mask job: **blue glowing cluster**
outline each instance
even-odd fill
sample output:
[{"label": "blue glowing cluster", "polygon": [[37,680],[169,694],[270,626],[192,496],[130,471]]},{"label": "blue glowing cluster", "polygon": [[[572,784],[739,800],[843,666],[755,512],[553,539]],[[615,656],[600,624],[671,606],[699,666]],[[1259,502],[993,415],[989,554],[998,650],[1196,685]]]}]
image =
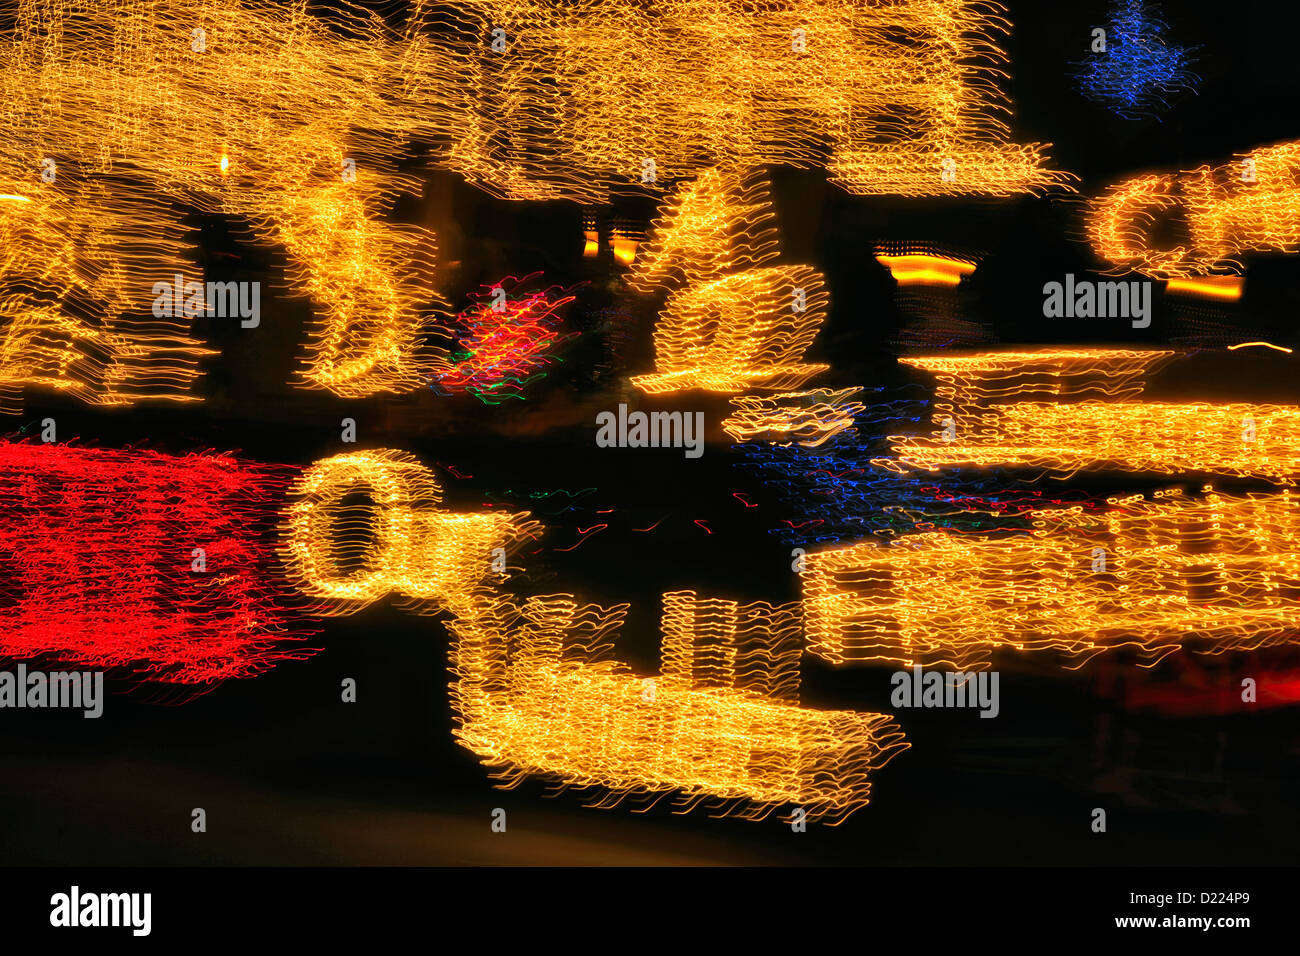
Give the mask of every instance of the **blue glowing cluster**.
[{"label": "blue glowing cluster", "polygon": [[898,473],[878,463],[893,458],[888,436],[929,430],[931,419],[930,401],[902,395],[904,390],[867,389],[879,398],[854,418],[854,426],[816,448],[749,442],[733,446],[743,456],[738,466],[774,493],[778,506],[778,522],[768,531],[789,546],[805,547],[872,538],[887,540],[899,535],[944,528],[972,532],[1028,530],[1028,523],[1020,517],[1020,503],[1044,504],[1039,492],[1030,491],[1000,469],[944,475],[942,488],[934,475]]},{"label": "blue glowing cluster", "polygon": [[1125,119],[1157,118],[1168,109],[1170,97],[1178,92],[1191,89],[1200,78],[1190,71],[1192,47],[1168,46],[1163,39],[1169,27],[1164,21],[1148,13],[1144,0],[1122,0],[1105,30],[1105,48],[1080,64],[1077,79],[1082,92],[1088,99],[1113,111]]}]

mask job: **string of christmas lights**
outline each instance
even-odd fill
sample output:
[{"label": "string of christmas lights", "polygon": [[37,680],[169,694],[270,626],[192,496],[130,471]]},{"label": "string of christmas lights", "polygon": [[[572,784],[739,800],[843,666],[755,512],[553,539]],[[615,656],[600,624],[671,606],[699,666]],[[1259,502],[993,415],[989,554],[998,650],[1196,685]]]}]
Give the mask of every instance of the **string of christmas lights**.
[{"label": "string of christmas lights", "polygon": [[1207,486],[1199,498],[1186,497],[1180,489],[1108,499],[1111,507],[1099,513],[1076,507],[1035,510],[1032,534],[1006,537],[938,532],[908,536],[883,547],[870,542],[808,555],[803,580],[805,619],[810,651],[835,663],[886,661],[906,666],[947,664],[962,670],[990,667],[992,653],[999,648],[1060,652],[1077,665],[1103,651],[1130,648],[1149,666],[1181,648],[1214,654],[1294,643],[1297,600],[1300,596],[1300,554],[1296,549],[1300,502],[1288,488],[1272,494],[1227,495]]},{"label": "string of christmas lights", "polygon": [[[1116,272],[1135,271],[1158,277],[1211,279],[1216,272],[1231,275],[1243,272],[1242,256],[1251,251],[1294,252],[1300,249],[1300,189],[1296,185],[1296,172],[1300,165],[1300,142],[1259,148],[1215,169],[1205,165],[1187,173],[1145,173],[1122,181],[1087,203],[1086,234],[1097,256],[1113,264]],[[1162,247],[1156,238],[1161,225],[1170,221],[1178,222],[1184,237]]]},{"label": "string of christmas lights", "polygon": [[892,445],[898,461],[881,464],[896,469],[998,466],[1033,467],[1066,472],[1098,468],[1168,474],[1195,472],[1290,481],[1300,470],[1300,407],[1241,403],[1173,403],[1136,401],[1145,385],[1145,374],[1174,353],[1160,350],[1049,349],[1032,352],[1011,351],[902,359],[903,363],[936,374],[935,432],[925,436],[895,436]]},{"label": "string of christmas lights", "polygon": [[472,296],[476,303],[456,316],[462,331],[458,353],[452,355],[453,367],[437,379],[438,385],[451,394],[472,394],[485,404],[498,404],[509,399],[523,400],[524,389],[532,382],[546,375],[545,369],[554,364],[556,347],[575,337],[576,333],[563,334],[557,330],[561,322],[560,311],[576,299],[572,293],[557,286],[527,292],[524,287],[542,273],[534,273],[519,279],[508,278]]},{"label": "string of christmas lights", "polygon": [[628,608],[577,604],[570,595],[534,597],[519,605],[502,598],[448,624],[455,636],[453,701],[462,721],[456,736],[491,767],[500,785],[511,789],[533,775],[553,782],[555,793],[573,789],[590,796],[592,806],[613,807],[628,799],[648,805],[674,793],[677,813],[704,806],[714,814],[761,820],[782,804],[803,810],[808,820],[836,824],[870,800],[870,775],[908,746],[889,715],[809,710],[797,705],[799,654],[797,606],[698,599],[693,591],[665,593],[662,674],[654,679],[636,677],[622,663],[603,657]]}]

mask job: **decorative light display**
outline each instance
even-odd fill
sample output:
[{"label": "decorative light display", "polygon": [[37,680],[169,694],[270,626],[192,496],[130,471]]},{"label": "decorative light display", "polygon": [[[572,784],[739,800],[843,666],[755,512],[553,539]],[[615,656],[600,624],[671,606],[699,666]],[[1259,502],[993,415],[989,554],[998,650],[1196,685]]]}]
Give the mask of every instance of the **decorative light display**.
[{"label": "decorative light display", "polygon": [[1176,403],[1135,401],[1143,386],[1143,374],[1172,353],[1165,350],[1045,350],[1034,352],[1001,352],[903,359],[903,363],[937,374],[935,431],[927,436],[896,436],[892,447],[899,460],[891,467],[927,469],[973,466],[1035,467],[1068,472],[1086,468],[1161,473],[1202,472],[1283,480],[1300,474],[1300,407],[1235,403]]},{"label": "decorative light display", "polygon": [[864,409],[863,404],[847,400],[862,390],[852,387],[840,390],[818,389],[806,392],[784,393],[771,396],[743,396],[730,399],[736,410],[723,422],[723,429],[736,441],[748,441],[763,437],[780,445],[795,442],[806,447],[817,447],[852,426],[854,415]]},{"label": "decorative light display", "polygon": [[321,614],[350,614],[384,596],[396,594],[417,610],[432,606],[435,611],[476,605],[491,576],[504,574],[496,555],[501,557],[540,530],[540,524],[528,520],[528,513],[457,514],[440,510],[441,490],[432,473],[415,458],[400,451],[382,449],[341,454],[318,462],[303,472],[292,488],[293,500],[288,509],[286,563],[290,577],[305,594],[319,601]]},{"label": "decorative light display", "polygon": [[4,627],[0,631],[0,655],[16,659],[48,655],[65,663],[102,668],[126,668],[142,679],[189,685],[210,685],[224,679],[254,676],[285,660],[306,658],[312,651],[297,645],[309,635],[286,609],[289,592],[273,586],[267,573],[275,564],[273,513],[267,503],[281,496],[290,482],[291,471],[210,453],[173,456],[142,450],[107,450],[0,441],[0,550],[4,563]]},{"label": "decorative light display", "polygon": [[[1000,650],[1060,654],[1073,667],[1105,652],[1130,652],[1148,666],[1179,650],[1214,655],[1294,644],[1300,597],[1300,405],[1145,400],[1146,377],[1174,351],[1076,347],[950,353],[992,337],[960,307],[981,256],[925,242],[878,242],[869,252],[895,279],[898,311],[911,321],[886,345],[938,380],[932,401],[904,388],[809,388],[830,366],[806,360],[830,307],[826,277],[810,265],[782,262],[767,168],[815,169],[855,196],[998,197],[1071,189],[1072,175],[1046,169],[1045,146],[1010,141],[1003,7],[988,0],[418,0],[399,11],[303,0],[15,0],[13,29],[0,40],[0,413],[17,411],[30,386],[113,407],[146,400],[188,401],[207,349],[194,338],[189,309],[160,312],[154,286],[203,280],[193,215],[224,220],[279,257],[271,271],[315,309],[294,384],[350,400],[433,388],[496,405],[519,399],[558,363],[574,289],[511,276],[481,290],[455,317],[441,295],[434,232],[397,221],[431,166],[451,171],[498,199],[583,203],[565,233],[597,290],[588,306],[595,399],[557,401],[510,432],[534,434],[583,420],[623,363],[636,322],[621,292],[660,297],[653,370],[629,382],[651,396],[695,389],[729,397],[737,463],[763,486],[729,493],[786,545],[802,599],[779,604],[664,592],[658,675],[641,675],[615,653],[630,604],[603,607],[564,593],[520,595],[509,561],[542,535],[541,522],[499,497],[476,513],[448,511],[435,473],[410,454],[389,448],[344,451],[299,470],[208,452],[186,456],[0,441],[0,656],[120,669],[144,679],[202,688],[311,655],[295,605],[322,616],[351,614],[385,599],[447,621],[454,735],[507,790],[534,778],[600,807],[659,804],[759,821],[784,808],[834,826],[869,803],[874,774],[910,745],[890,714],[810,708],[800,702],[802,652],[833,662],[987,670]],[[1087,239],[1109,264],[1164,279],[1170,294],[1236,302],[1246,253],[1300,250],[1300,142],[1261,147],[1220,167],[1133,176],[1088,204]],[[1139,0],[1119,0],[1106,50],[1080,76],[1086,95],[1127,115],[1153,115],[1193,82],[1188,51],[1163,45],[1164,24]],[[1033,488],[1023,469],[1229,475],[1275,483],[1268,493],[1175,489],[1125,497]],[[567,552],[602,530],[653,531],[657,514],[620,515],[593,485],[541,506],[565,511],[589,491]],[[665,195],[651,232],[590,206]],[[671,517],[698,540],[726,532],[727,515],[711,505]],[[551,591],[544,557],[526,590]],[[497,241],[467,230],[466,256]],[[391,426],[401,409],[389,402],[376,416]]]},{"label": "decorative light display", "polygon": [[579,605],[568,595],[534,597],[519,605],[505,599],[484,603],[475,614],[460,614],[448,625],[455,635],[453,701],[462,721],[456,735],[467,748],[480,755],[504,786],[513,788],[532,775],[554,781],[558,790],[595,791],[594,806],[609,807],[628,799],[649,803],[675,793],[679,813],[704,805],[714,813],[761,820],[782,804],[803,809],[807,819],[837,824],[870,800],[870,774],[908,746],[889,715],[810,710],[797,706],[800,649],[797,606],[698,599],[693,591],[664,594],[662,673],[657,679],[639,678],[606,654],[628,606]]},{"label": "decorative light display", "polygon": [[[718,811],[762,819],[778,804],[795,803],[812,819],[838,822],[869,799],[868,774],[907,746],[888,715],[809,711],[797,706],[799,662],[798,605],[739,604],[723,600],[698,601],[692,591],[666,594],[662,676],[644,681],[607,655],[628,605],[608,609],[575,603],[568,595],[532,597],[520,603],[492,586],[504,576],[495,562],[540,528],[526,513],[458,514],[440,511],[441,492],[432,474],[414,458],[393,450],[341,454],[312,465],[295,484],[289,514],[288,568],[303,591],[321,602],[321,613],[349,614],[387,594],[401,595],[422,611],[451,614],[453,700],[460,722],[456,736],[512,787],[531,775],[546,776],[564,787],[601,788],[607,806],[633,794],[654,799],[675,791],[685,809],[709,801]],[[370,500],[370,520],[350,515],[346,500],[364,489]]]},{"label": "decorative light display", "polygon": [[[123,0],[91,6],[20,0],[14,38],[0,50],[6,104],[0,138],[0,229],[21,269],[4,269],[3,318],[12,319],[1,382],[51,384],[112,402],[184,392],[200,353],[180,323],[132,323],[154,281],[196,271],[172,201],[244,220],[257,238],[288,253],[288,279],[320,309],[300,383],[348,397],[413,390],[445,367],[446,355],[429,340],[444,331],[445,307],[432,288],[432,234],[385,221],[396,194],[419,188],[386,148],[396,138],[438,141],[434,159],[500,196],[606,202],[612,184],[656,184],[696,175],[709,166],[816,165],[813,137],[835,143],[828,167],[844,187],[857,193],[1008,194],[1060,184],[1062,176],[1042,170],[1038,147],[1007,145],[995,83],[1002,54],[991,37],[1006,26],[989,4],[952,0],[893,4],[887,12],[855,3],[802,3],[779,9],[734,2],[608,3],[559,7],[541,2],[495,2],[436,12],[420,3],[399,29],[349,6],[311,16],[303,6],[173,0]],[[20,278],[41,243],[65,250],[31,287]],[[54,181],[38,185],[34,160],[53,151]],[[95,253],[96,241],[114,252],[133,250],[115,270]],[[99,300],[96,312],[71,304],[80,288]],[[629,263],[636,250],[625,240],[614,254]]]},{"label": "decorative light display", "polygon": [[713,168],[703,171],[697,178],[683,184],[665,201],[652,227],[652,236],[635,266],[628,274],[628,283],[636,290],[649,293],[716,281],[733,274],[754,270],[768,264],[780,252],[767,179],[757,173],[740,174]]},{"label": "decorative light display", "polygon": [[1164,40],[1169,25],[1151,12],[1145,0],[1121,0],[1112,10],[1110,21],[1105,29],[1104,50],[1097,50],[1080,68],[1077,79],[1080,87],[1086,97],[1128,119],[1147,117],[1157,118],[1168,109],[1168,97],[1192,88],[1199,78],[1190,70],[1193,61],[1190,48],[1167,45]]},{"label": "decorative light display", "polygon": [[1195,499],[1175,490],[1109,499],[1110,509],[1096,514],[1077,507],[1035,510],[1031,534],[1005,537],[936,532],[905,537],[887,546],[867,544],[809,554],[803,579],[808,650],[833,662],[887,661],[907,666],[948,664],[961,669],[988,668],[994,650],[1060,651],[1079,664],[1100,652],[1128,647],[1150,663],[1182,648],[1214,654],[1295,642],[1294,623],[1300,591],[1299,503],[1291,489],[1232,497],[1208,487]]},{"label": "decorative light display", "polygon": [[[1258,148],[1217,169],[1204,166],[1190,172],[1138,175],[1109,188],[1101,197],[1089,201],[1086,232],[1096,254],[1117,267],[1163,278],[1198,277],[1213,273],[1241,273],[1243,254],[1254,251],[1294,252],[1300,249],[1300,188],[1296,184],[1296,171],[1300,166],[1300,142]],[[1186,237],[1161,247],[1155,239],[1159,225],[1172,221],[1183,227]]]},{"label": "decorative light display", "polygon": [[[778,266],[744,272],[701,285],[670,297],[654,331],[657,373],[631,377],[633,385],[651,394],[694,388],[721,393],[734,393],[753,387],[792,389],[830,366],[799,362],[825,318],[828,299],[821,274],[808,266]],[[796,312],[791,303],[800,303],[804,307]]]},{"label": "decorative light display", "polygon": [[778,253],[767,187],[755,179],[726,174],[714,168],[683,188],[665,205],[645,253],[628,279],[633,286],[644,291],[688,285],[670,296],[655,328],[656,373],[631,377],[632,385],[651,394],[696,388],[726,394],[757,387],[776,390],[793,389],[829,366],[799,362],[825,318],[828,299],[822,274],[807,266],[760,266]]},{"label": "decorative light display", "polygon": [[708,165],[827,167],[836,182],[852,194],[1009,195],[1061,185],[1067,177],[1043,169],[1040,146],[1008,144],[1006,126],[997,115],[1007,104],[997,86],[1006,57],[994,40],[1009,27],[995,4],[953,0],[865,5],[849,0],[760,5],[733,0],[619,0],[558,5],[540,0],[508,0],[473,5],[463,40],[447,60],[459,66],[461,88],[443,94],[448,101],[472,100],[446,162],[472,182],[504,198],[608,202],[610,192],[695,177]]},{"label": "decorative light display", "polygon": [[576,299],[573,294],[556,286],[527,292],[523,287],[542,273],[534,273],[519,279],[507,278],[474,296],[475,304],[456,316],[462,331],[459,345],[461,353],[452,355],[453,367],[438,377],[439,386],[452,394],[471,393],[485,404],[497,404],[510,399],[523,400],[523,390],[533,381],[546,375],[545,369],[556,361],[553,352],[556,346],[574,337],[575,333],[562,334],[559,330],[560,310]]},{"label": "decorative light display", "polygon": [[24,387],[46,388],[96,405],[123,405],[142,400],[194,401],[186,392],[199,373],[199,359],[214,354],[188,335],[189,320],[181,316],[140,317],[139,308],[152,301],[148,286],[133,289],[123,265],[166,280],[186,270],[180,255],[181,222],[168,210],[148,211],[132,193],[115,197],[107,187],[84,185],[62,190],[43,182],[35,169],[23,174],[5,158],[10,145],[0,138],[0,190],[16,193],[0,203],[0,413],[19,413]]}]

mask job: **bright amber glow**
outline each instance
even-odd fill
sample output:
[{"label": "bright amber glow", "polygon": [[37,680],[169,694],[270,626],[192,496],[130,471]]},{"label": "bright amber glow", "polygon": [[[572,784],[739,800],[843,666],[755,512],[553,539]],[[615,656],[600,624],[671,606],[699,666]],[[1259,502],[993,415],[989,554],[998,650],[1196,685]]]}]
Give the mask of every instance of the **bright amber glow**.
[{"label": "bright amber glow", "polygon": [[[494,549],[513,550],[521,540],[535,535],[541,527],[525,513],[456,514],[440,510],[441,490],[432,473],[414,457],[398,451],[382,449],[341,454],[315,463],[300,476],[292,490],[294,499],[288,510],[286,560],[289,574],[305,594],[320,600],[323,614],[348,614],[392,593],[416,603],[458,608],[473,606],[484,592],[493,565]],[[366,496],[369,506],[347,505],[348,496]]]},{"label": "bright amber glow", "polygon": [[828,298],[821,273],[807,266],[759,266],[777,254],[773,216],[765,183],[754,176],[740,177],[713,168],[685,186],[665,204],[644,256],[628,278],[634,288],[647,291],[688,286],[670,296],[655,328],[656,373],[631,377],[632,385],[652,394],[693,388],[732,394],[749,388],[792,389],[829,366],[800,363],[825,317]]},{"label": "bright amber glow", "polygon": [[1240,300],[1244,286],[1244,278],[1237,276],[1200,276],[1188,278],[1170,278],[1166,283],[1166,291],[1175,294],[1191,295],[1228,301]]},{"label": "bright amber glow", "polygon": [[[1295,178],[1300,165],[1300,143],[1286,143],[1243,154],[1219,168],[1204,167],[1178,174],[1142,174],[1111,187],[1105,195],[1090,202],[1087,231],[1096,254],[1120,267],[1159,277],[1202,277],[1210,273],[1241,273],[1241,256],[1250,251],[1294,252],[1300,248],[1300,189]],[[1186,236],[1161,249],[1153,238],[1158,224],[1170,218],[1179,224]]]},{"label": "bright amber glow", "polygon": [[[199,373],[198,360],[214,354],[188,335],[190,320],[182,315],[153,317],[151,286],[136,287],[129,279],[132,268],[168,282],[186,268],[178,254],[181,222],[170,208],[144,219],[130,202],[93,205],[65,195],[33,174],[0,175],[0,188],[24,188],[30,192],[0,206],[0,413],[19,413],[24,388],[34,386],[72,395],[89,404],[117,406],[144,400],[195,401],[187,392]],[[0,143],[0,169],[6,144]]]},{"label": "bright amber glow", "polygon": [[616,237],[611,242],[613,254],[616,260],[625,265],[630,265],[634,260],[638,243],[634,240],[626,238]]},{"label": "bright amber glow", "polygon": [[[651,394],[694,388],[721,393],[736,393],[752,387],[792,389],[830,366],[799,362],[824,320],[828,298],[821,274],[808,266],[777,266],[728,276],[671,296],[655,328],[656,373],[631,377],[633,385]],[[802,291],[803,311],[795,311],[792,305]]]},{"label": "bright amber glow", "polygon": [[922,254],[890,255],[877,253],[875,258],[888,268],[892,276],[900,285],[958,285],[964,277],[973,273],[977,266],[973,263],[940,256]]},{"label": "bright amber glow", "polygon": [[716,814],[762,819],[783,803],[803,808],[809,819],[836,824],[870,800],[870,774],[909,746],[888,714],[806,710],[798,705],[799,671],[798,606],[699,599],[690,591],[665,593],[661,676],[641,679],[609,654],[628,606],[579,605],[568,595],[537,596],[519,604],[503,598],[482,603],[475,613],[460,614],[448,625],[455,636],[453,702],[462,722],[456,733],[463,745],[481,756],[504,787],[514,787],[531,775],[554,781],[558,788],[594,792],[592,806],[610,807],[628,798],[648,804],[674,792],[680,813],[704,805]]},{"label": "bright amber glow", "polygon": [[[797,0],[782,4],[723,0],[606,0],[562,5],[547,0],[498,0],[475,5],[453,52],[428,44],[457,74],[456,85],[437,90],[444,102],[474,104],[450,126],[455,141],[445,161],[472,181],[503,198],[609,202],[610,193],[691,178],[715,163],[734,168],[825,165],[835,182],[852,193],[911,195],[1010,195],[1062,184],[1067,177],[1045,170],[1039,145],[1011,145],[1002,115],[1009,104],[997,86],[1005,77],[997,35],[1009,28],[997,4],[950,0],[862,3],[855,0]],[[504,50],[493,51],[483,37],[497,25],[505,30]]]},{"label": "bright amber glow", "polygon": [[1300,473],[1300,407],[1238,403],[1173,403],[1140,401],[1146,372],[1173,352],[1080,349],[985,353],[963,356],[933,356],[900,361],[936,374],[935,432],[926,436],[894,436],[892,444],[901,464],[929,470],[957,466],[1028,466],[1068,472],[1100,468],[1168,474],[1202,472],[1287,480]]},{"label": "bright amber glow", "polygon": [[941,532],[905,536],[884,547],[864,544],[807,555],[803,580],[805,617],[810,651],[835,663],[885,661],[906,666],[948,664],[961,669],[989,667],[994,650],[1060,651],[1079,664],[1100,652],[1128,646],[1151,664],[1180,648],[1214,654],[1294,642],[1300,591],[1300,504],[1291,490],[1235,497],[1206,488],[1195,500],[1177,490],[1109,499],[1109,509],[1091,513],[1078,506],[1033,511],[1033,533],[1002,538]]}]

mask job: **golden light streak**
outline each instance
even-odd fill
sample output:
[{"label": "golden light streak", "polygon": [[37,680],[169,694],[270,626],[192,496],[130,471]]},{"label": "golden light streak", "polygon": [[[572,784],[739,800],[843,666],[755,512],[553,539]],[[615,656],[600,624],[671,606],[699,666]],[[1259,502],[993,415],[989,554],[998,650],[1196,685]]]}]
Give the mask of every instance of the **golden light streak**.
[{"label": "golden light streak", "polygon": [[1244,287],[1244,278],[1239,276],[1201,276],[1186,278],[1171,278],[1167,280],[1165,288],[1168,293],[1192,295],[1229,301],[1240,300]]},{"label": "golden light streak", "polygon": [[819,389],[804,392],[784,393],[771,396],[740,396],[729,399],[736,409],[722,423],[723,429],[736,441],[766,440],[781,445],[799,444],[804,447],[817,447],[851,426],[855,415],[864,410],[864,404],[847,400],[861,391],[857,386],[839,390]]},{"label": "golden light streak", "polygon": [[1178,403],[1140,401],[1147,371],[1174,353],[1165,350],[1045,350],[1034,352],[1001,352],[902,359],[904,363],[936,374],[935,431],[926,436],[895,436],[890,440],[901,466],[931,470],[948,467],[1034,467],[1066,472],[1098,468],[1171,474],[1196,471],[1290,482],[1300,471],[1300,406],[1200,402]]},{"label": "golden light streak", "polygon": [[[1300,248],[1300,190],[1295,177],[1300,165],[1300,141],[1259,148],[1215,169],[1208,166],[1177,174],[1144,173],[1117,184],[1089,203],[1087,234],[1096,254],[1121,269],[1133,269],[1151,276],[1191,278],[1213,273],[1241,273],[1241,256],[1252,251],[1294,252]],[[1159,247],[1155,237],[1160,224],[1176,222],[1180,236]]]},{"label": "golden light streak", "polygon": [[502,787],[513,788],[532,775],[595,795],[591,806],[611,807],[629,798],[647,804],[675,792],[678,813],[705,805],[715,814],[762,820],[781,804],[800,807],[809,819],[835,824],[870,801],[870,775],[908,746],[890,715],[805,709],[797,705],[800,652],[797,606],[701,599],[690,591],[665,593],[661,676],[641,679],[607,654],[628,606],[579,605],[568,595],[536,596],[519,605],[504,599],[481,606],[477,613],[458,615],[448,626],[455,636],[453,703],[462,720],[456,737],[493,769]]},{"label": "golden light streak", "polygon": [[[650,394],[694,388],[720,393],[736,393],[753,387],[794,389],[829,365],[799,363],[825,318],[828,299],[821,274],[808,266],[778,266],[748,271],[706,283],[670,297],[654,331],[657,373],[631,377],[632,385]],[[804,307],[798,312],[792,306],[797,299]]]},{"label": "golden light streak", "polygon": [[[613,640],[629,606],[578,605],[570,595],[536,596],[520,602],[497,591],[504,556],[540,529],[525,513],[458,514],[441,510],[441,490],[430,471],[407,453],[382,449],[339,454],[312,465],[295,484],[288,513],[284,557],[291,576],[324,614],[349,614],[384,596],[396,595],[424,612],[450,614],[452,698],[458,741],[482,758],[505,788],[537,775],[559,786],[599,792],[598,805],[610,807],[629,797],[650,802],[676,792],[679,811],[706,804],[716,812],[760,820],[786,803],[803,809],[809,819],[837,823],[870,800],[870,774],[908,746],[889,714],[807,710],[798,704],[801,646],[799,605],[697,598],[691,591],[665,593],[661,675],[642,679],[612,657]],[[370,499],[364,508],[352,504],[363,491]]]},{"label": "golden light streak", "polygon": [[893,278],[901,285],[958,285],[964,277],[973,273],[976,268],[976,264],[946,257],[923,254],[889,255],[878,253],[874,257],[889,269]]},{"label": "golden light streak", "polygon": [[1300,503],[1290,488],[1271,494],[1227,495],[1207,486],[1197,499],[1177,490],[1109,499],[1109,510],[1091,513],[1078,506],[1033,511],[1031,534],[999,537],[938,532],[906,536],[884,547],[862,544],[807,555],[802,579],[809,651],[838,664],[880,660],[905,666],[949,664],[961,670],[987,668],[994,650],[1057,651],[1080,663],[1099,653],[1128,647],[1150,665],[1180,648],[1213,654],[1295,643],[1295,618],[1300,606]]},{"label": "golden light streak", "polygon": [[1279,346],[1263,341],[1254,341],[1228,346],[1228,350],[1232,351],[1238,349],[1246,347],[1265,347],[1290,354],[1294,351],[1291,348]]}]

